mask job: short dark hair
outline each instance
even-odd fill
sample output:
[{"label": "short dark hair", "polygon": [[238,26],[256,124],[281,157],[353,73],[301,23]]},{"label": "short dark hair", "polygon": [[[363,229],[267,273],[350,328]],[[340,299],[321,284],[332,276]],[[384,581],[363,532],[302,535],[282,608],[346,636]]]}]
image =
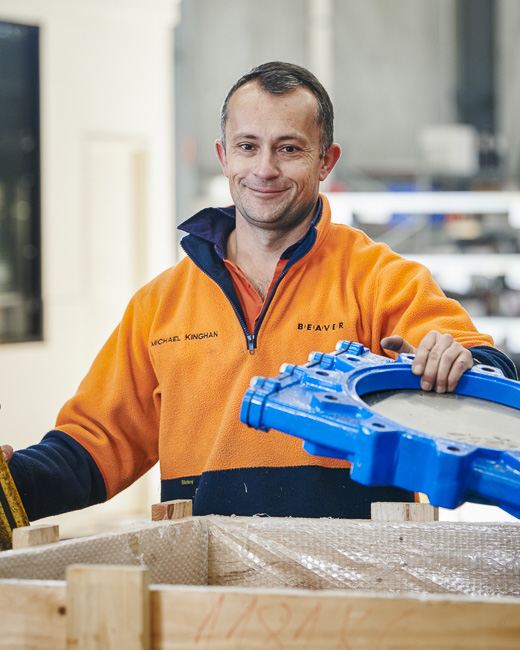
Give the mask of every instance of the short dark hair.
[{"label": "short dark hair", "polygon": [[229,102],[233,94],[242,86],[251,81],[257,81],[262,89],[273,95],[282,95],[290,92],[296,88],[302,86],[309,89],[317,99],[318,105],[316,121],[321,130],[320,142],[321,146],[320,153],[322,157],[333,143],[333,127],[334,113],[332,103],[326,90],[314,75],[303,67],[288,63],[274,61],[265,63],[251,69],[238,80],[228,92],[221,109],[221,139],[225,149],[225,129],[228,116]]}]

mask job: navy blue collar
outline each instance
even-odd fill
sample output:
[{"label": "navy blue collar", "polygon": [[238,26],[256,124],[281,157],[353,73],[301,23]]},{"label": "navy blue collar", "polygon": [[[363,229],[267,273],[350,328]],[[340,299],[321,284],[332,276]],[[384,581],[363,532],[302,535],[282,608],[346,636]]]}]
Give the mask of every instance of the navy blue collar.
[{"label": "navy blue collar", "polygon": [[[227,254],[227,242],[230,234],[235,229],[236,215],[236,210],[235,205],[223,208],[206,208],[200,211],[178,226],[178,229],[207,241],[213,244],[216,252],[221,259],[225,259]],[[288,247],[282,254],[280,259],[289,259],[293,253],[300,245],[307,236],[310,230],[314,228],[320,220],[322,212],[322,200],[319,196],[316,212],[308,229],[304,236],[297,242]]]}]

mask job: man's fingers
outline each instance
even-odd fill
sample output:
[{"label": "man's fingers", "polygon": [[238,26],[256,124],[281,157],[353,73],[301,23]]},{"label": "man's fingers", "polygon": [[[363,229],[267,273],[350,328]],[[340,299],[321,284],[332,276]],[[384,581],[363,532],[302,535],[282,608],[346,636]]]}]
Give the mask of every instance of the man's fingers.
[{"label": "man's fingers", "polygon": [[442,334],[431,331],[432,336],[427,335],[420,343],[416,357],[416,374],[421,374],[419,371],[422,365],[422,373],[421,388],[424,390],[430,390],[434,388],[437,392],[445,392],[448,376],[453,362],[457,355],[452,345],[455,343],[453,337],[449,334]]},{"label": "man's fingers", "polygon": [[414,354],[411,370],[416,375],[421,376],[421,388],[426,391],[434,389],[438,394],[454,390],[462,374],[473,366],[472,354],[459,343],[455,341],[452,335],[447,333],[443,334],[433,330],[424,336],[416,349],[401,337],[396,335],[381,339],[381,347],[397,353]]},{"label": "man's fingers", "polygon": [[14,452],[12,447],[9,445],[2,445],[1,448],[6,462],[9,462],[12,457]]},{"label": "man's fingers", "polygon": [[396,335],[386,337],[381,340],[380,344],[383,349],[389,350],[395,352],[399,354],[403,353],[406,354],[413,354],[416,352],[415,348],[400,336]]},{"label": "man's fingers", "polygon": [[428,369],[427,365],[430,358],[430,355],[435,348],[438,338],[442,336],[439,332],[432,330],[422,339],[416,351],[414,360],[412,364],[412,372],[417,375],[422,375],[429,369],[428,375],[422,381],[421,386],[424,390],[428,390],[432,387],[431,378],[432,380],[431,374],[434,364],[430,364],[430,368]]},{"label": "man's fingers", "polygon": [[424,361],[424,368],[422,373],[421,386],[422,390],[434,390],[439,393],[454,390],[463,372],[471,368],[473,364],[471,353],[463,347],[460,343],[456,342],[450,334],[443,334],[435,333],[435,344],[427,351],[428,346],[431,345],[431,340],[426,341],[425,347],[421,350],[422,342],[419,347],[421,353],[427,353],[427,357]]},{"label": "man's fingers", "polygon": [[470,351],[464,348],[459,352],[451,367],[448,376],[446,390],[450,392],[455,389],[463,373],[473,367],[473,359]]}]

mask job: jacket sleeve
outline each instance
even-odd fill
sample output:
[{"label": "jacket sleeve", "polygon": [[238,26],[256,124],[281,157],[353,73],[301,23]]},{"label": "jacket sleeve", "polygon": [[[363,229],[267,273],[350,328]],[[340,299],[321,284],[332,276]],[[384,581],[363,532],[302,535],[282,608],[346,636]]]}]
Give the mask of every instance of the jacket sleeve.
[{"label": "jacket sleeve", "polygon": [[493,340],[489,335],[478,332],[470,317],[458,302],[445,296],[427,268],[420,264],[400,257],[383,244],[366,247],[364,252],[365,272],[358,288],[358,300],[366,308],[365,321],[365,336],[371,341],[370,348],[378,354],[388,354],[379,345],[383,337],[398,334],[415,347],[430,330],[450,333],[462,345],[471,351],[475,359],[484,364],[499,367],[507,378],[517,379],[516,367],[512,361],[495,347]]},{"label": "jacket sleeve", "polygon": [[477,346],[469,348],[474,359],[483,364],[495,367],[501,370],[506,378],[518,380],[518,375],[516,367],[513,361],[505,354],[498,349],[484,346]]},{"label": "jacket sleeve", "polygon": [[46,435],[39,444],[15,453],[9,465],[30,520],[88,506],[110,498],[134,482],[157,462],[160,407],[160,392],[148,348],[150,324],[154,315],[153,305],[142,306],[142,290],[131,301],[121,322],[97,356],[91,368],[75,394],[63,407],[58,416],[55,430]]},{"label": "jacket sleeve", "polygon": [[16,452],[8,465],[30,521],[79,509],[102,502],[106,500],[106,491],[103,478],[96,464],[90,455],[82,446],[69,436],[59,431],[52,431],[46,435],[40,443]]}]

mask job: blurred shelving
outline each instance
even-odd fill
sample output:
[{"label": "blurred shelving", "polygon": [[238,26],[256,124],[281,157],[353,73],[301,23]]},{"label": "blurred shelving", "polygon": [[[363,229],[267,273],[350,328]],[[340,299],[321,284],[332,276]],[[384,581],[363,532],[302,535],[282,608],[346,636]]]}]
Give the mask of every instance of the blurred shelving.
[{"label": "blurred shelving", "polygon": [[491,335],[498,347],[511,356],[520,370],[520,192],[483,191],[479,192],[437,192],[342,192],[328,194],[332,207],[334,221],[359,227],[375,240],[388,243],[395,251],[428,267],[436,280],[448,296],[459,301],[470,314],[478,329]]},{"label": "blurred shelving", "polygon": [[449,192],[434,191],[390,192],[332,192],[327,194],[332,206],[335,221],[350,224],[356,219],[363,223],[389,223],[395,213],[412,215],[427,214],[507,214],[511,227],[520,228],[520,191],[483,191]]}]

